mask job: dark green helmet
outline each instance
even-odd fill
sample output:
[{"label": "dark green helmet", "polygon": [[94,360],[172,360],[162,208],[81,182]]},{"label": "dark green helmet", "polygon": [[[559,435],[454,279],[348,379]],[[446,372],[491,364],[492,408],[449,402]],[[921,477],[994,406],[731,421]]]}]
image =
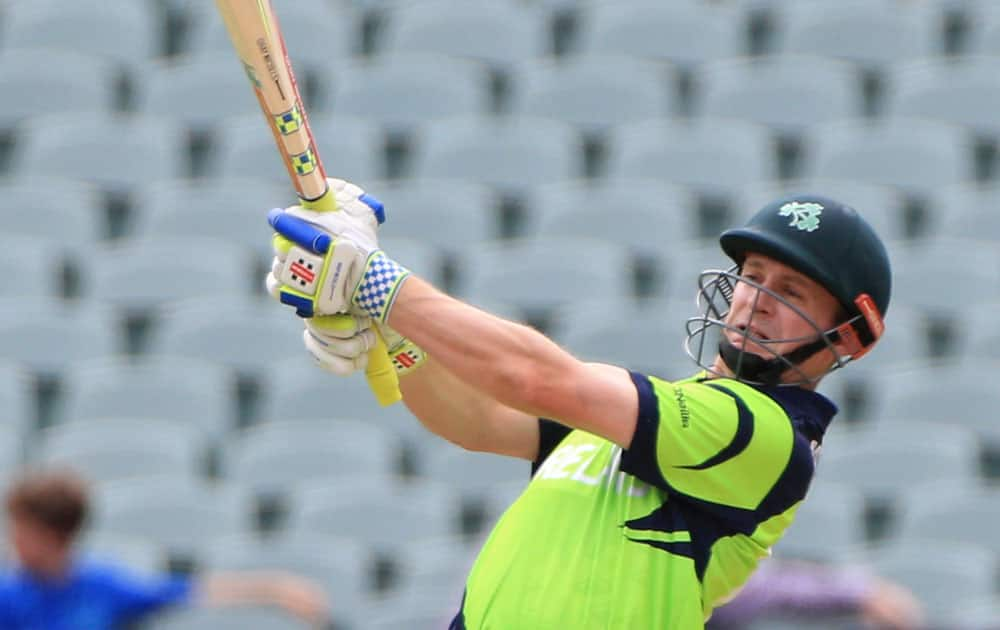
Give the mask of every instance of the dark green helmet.
[{"label": "dark green helmet", "polygon": [[891,290],[891,273],[889,259],[883,243],[869,224],[852,208],[826,197],[811,195],[795,195],[781,198],[768,204],[755,214],[743,227],[728,230],[719,237],[722,248],[738,265],[742,264],[748,252],[760,253],[779,261],[815,280],[837,298],[854,323],[840,330],[842,335],[856,334],[859,347],[853,354],[856,358],[867,352],[884,331],[883,318],[889,306]]}]

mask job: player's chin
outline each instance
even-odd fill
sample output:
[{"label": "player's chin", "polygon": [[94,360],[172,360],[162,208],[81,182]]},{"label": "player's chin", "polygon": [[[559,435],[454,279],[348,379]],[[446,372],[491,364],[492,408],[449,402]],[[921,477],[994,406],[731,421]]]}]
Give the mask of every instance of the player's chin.
[{"label": "player's chin", "polygon": [[730,344],[740,351],[758,356],[763,359],[767,359],[772,358],[779,353],[777,349],[773,347],[765,347],[737,333],[731,332],[726,335]]}]

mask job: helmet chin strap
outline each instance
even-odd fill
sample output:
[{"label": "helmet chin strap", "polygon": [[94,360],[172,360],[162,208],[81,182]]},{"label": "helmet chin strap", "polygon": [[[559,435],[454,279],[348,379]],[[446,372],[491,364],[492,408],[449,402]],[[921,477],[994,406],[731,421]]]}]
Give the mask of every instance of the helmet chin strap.
[{"label": "helmet chin strap", "polygon": [[758,382],[764,385],[772,386],[780,384],[780,377],[789,368],[800,364],[827,347],[827,341],[821,338],[798,347],[785,354],[777,355],[773,358],[766,359],[758,355],[740,350],[723,336],[719,343],[719,353],[725,364],[737,378]]}]

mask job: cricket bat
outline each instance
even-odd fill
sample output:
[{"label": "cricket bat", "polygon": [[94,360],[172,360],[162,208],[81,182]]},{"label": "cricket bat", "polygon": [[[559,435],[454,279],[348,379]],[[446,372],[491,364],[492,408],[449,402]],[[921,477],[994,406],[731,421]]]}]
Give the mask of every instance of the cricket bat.
[{"label": "cricket bat", "polygon": [[[302,205],[314,211],[333,212],[338,211],[334,194],[327,185],[326,177],[302,103],[276,15],[270,0],[216,0],[217,7],[224,21],[234,47],[248,77],[276,142],[277,147]],[[366,373],[369,385],[380,405],[388,405],[400,400],[398,378],[387,354],[384,341],[376,329],[377,343],[369,352]]]}]

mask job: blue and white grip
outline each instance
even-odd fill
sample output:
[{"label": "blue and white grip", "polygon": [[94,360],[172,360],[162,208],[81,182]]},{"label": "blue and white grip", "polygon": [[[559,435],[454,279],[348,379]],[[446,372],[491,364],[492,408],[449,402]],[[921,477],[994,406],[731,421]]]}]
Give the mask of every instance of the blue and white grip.
[{"label": "blue and white grip", "polygon": [[275,208],[268,212],[267,218],[269,223],[275,231],[302,247],[322,256],[328,252],[333,240],[330,235],[307,222],[297,217],[287,214],[282,208]]}]

